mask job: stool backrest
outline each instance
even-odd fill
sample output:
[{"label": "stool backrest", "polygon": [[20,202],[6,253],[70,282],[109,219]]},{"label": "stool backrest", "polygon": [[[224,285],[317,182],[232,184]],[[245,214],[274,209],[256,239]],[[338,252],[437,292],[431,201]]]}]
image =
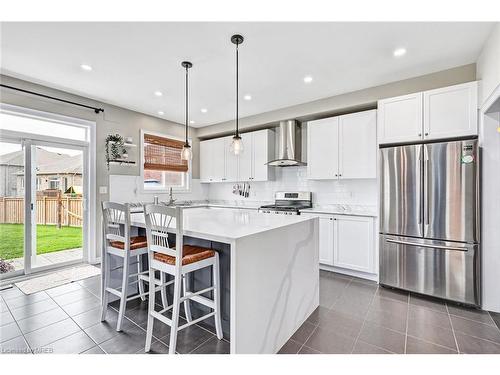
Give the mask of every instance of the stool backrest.
[{"label": "stool backrest", "polygon": [[130,210],[128,205],[121,204],[113,202],[102,202],[103,224],[104,238],[106,242],[111,241],[119,241],[124,243],[125,247],[128,247],[130,243]]},{"label": "stool backrest", "polygon": [[[183,216],[181,207],[171,207],[160,205],[146,205],[144,209],[148,248],[150,256],[154,253],[162,253],[176,258],[176,265],[181,265],[183,242]],[[170,231],[176,233],[176,244],[175,248],[171,248],[168,240]]]}]

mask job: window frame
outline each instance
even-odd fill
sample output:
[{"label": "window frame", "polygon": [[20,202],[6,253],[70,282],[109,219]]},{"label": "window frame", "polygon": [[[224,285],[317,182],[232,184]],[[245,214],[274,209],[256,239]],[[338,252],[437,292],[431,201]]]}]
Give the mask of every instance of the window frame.
[{"label": "window frame", "polygon": [[[141,129],[140,132],[140,189],[141,193],[168,193],[171,187],[173,192],[178,192],[187,193],[191,192],[192,180],[192,160],[188,160],[188,170],[185,177],[186,185],[185,187],[171,186],[167,186],[155,188],[150,188],[146,189],[144,185],[144,141],[144,134],[167,138],[179,141],[183,141],[186,139],[183,138],[164,133]],[[192,145],[192,141],[191,138],[188,138],[189,144]]]}]

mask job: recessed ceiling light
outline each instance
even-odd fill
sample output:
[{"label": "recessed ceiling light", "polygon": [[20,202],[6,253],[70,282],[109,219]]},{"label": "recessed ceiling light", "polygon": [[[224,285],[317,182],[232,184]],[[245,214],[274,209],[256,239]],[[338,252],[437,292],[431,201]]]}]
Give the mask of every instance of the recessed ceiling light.
[{"label": "recessed ceiling light", "polygon": [[206,113],[209,111],[205,108],[202,108],[201,111],[202,113]]},{"label": "recessed ceiling light", "polygon": [[162,116],[163,114],[164,116],[164,112],[160,110],[159,112],[158,110],[158,115]]},{"label": "recessed ceiling light", "polygon": [[394,57],[400,57],[406,54],[406,52],[407,52],[405,48],[398,48],[396,49],[395,49],[393,53]]},{"label": "recessed ceiling light", "polygon": [[88,71],[92,71],[93,68],[91,68],[93,67],[87,64],[81,64],[80,66],[82,70]]},{"label": "recessed ceiling light", "polygon": [[194,120],[190,120],[190,124],[194,124],[196,122]]},{"label": "recessed ceiling light", "polygon": [[305,76],[303,80],[304,80],[305,83],[311,83],[313,80],[312,76]]},{"label": "recessed ceiling light", "polygon": [[249,101],[252,100],[252,96],[250,94],[246,94],[244,97],[244,101],[245,100]]},{"label": "recessed ceiling light", "polygon": [[155,91],[154,94],[155,96],[160,97],[164,94],[160,91]]}]

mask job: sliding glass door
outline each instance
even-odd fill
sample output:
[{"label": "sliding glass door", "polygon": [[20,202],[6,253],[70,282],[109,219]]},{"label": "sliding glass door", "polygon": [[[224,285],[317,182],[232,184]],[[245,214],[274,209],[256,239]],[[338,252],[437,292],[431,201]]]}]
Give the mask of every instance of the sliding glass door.
[{"label": "sliding glass door", "polygon": [[32,175],[31,183],[32,224],[31,269],[35,269],[82,261],[83,257],[83,236],[85,224],[83,218],[84,203],[86,199],[84,189],[86,177],[84,173],[84,148],[78,147],[63,146],[55,144],[35,142],[31,144]]},{"label": "sliding glass door", "polygon": [[90,144],[89,139],[90,125],[83,120],[73,119],[27,110],[21,113],[0,104],[0,279],[4,279],[46,270],[90,260],[89,246],[92,236],[91,210],[87,202],[91,187],[90,174]]},{"label": "sliding glass door", "polygon": [[25,199],[23,186],[24,180],[20,177],[25,169],[24,156],[25,151],[21,142],[13,140],[0,140],[0,277],[6,277],[18,275],[24,273],[25,263],[24,241],[25,235]]}]

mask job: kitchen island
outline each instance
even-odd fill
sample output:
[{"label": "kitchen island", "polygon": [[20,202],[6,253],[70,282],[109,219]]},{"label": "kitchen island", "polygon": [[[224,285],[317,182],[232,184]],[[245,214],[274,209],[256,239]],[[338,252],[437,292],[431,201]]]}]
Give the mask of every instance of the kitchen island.
[{"label": "kitchen island", "polygon": [[[222,314],[228,316],[231,353],[276,353],[281,347],[319,305],[319,288],[318,219],[314,217],[263,214],[255,211],[205,207],[203,208],[185,208],[183,222],[185,244],[194,242],[219,250],[221,254],[221,272],[223,295],[227,295],[225,304],[222,300]],[[135,213],[131,215],[132,225],[142,231],[145,227],[143,213]],[[200,290],[195,281],[194,288]],[[191,302],[193,307],[197,303]]]}]

